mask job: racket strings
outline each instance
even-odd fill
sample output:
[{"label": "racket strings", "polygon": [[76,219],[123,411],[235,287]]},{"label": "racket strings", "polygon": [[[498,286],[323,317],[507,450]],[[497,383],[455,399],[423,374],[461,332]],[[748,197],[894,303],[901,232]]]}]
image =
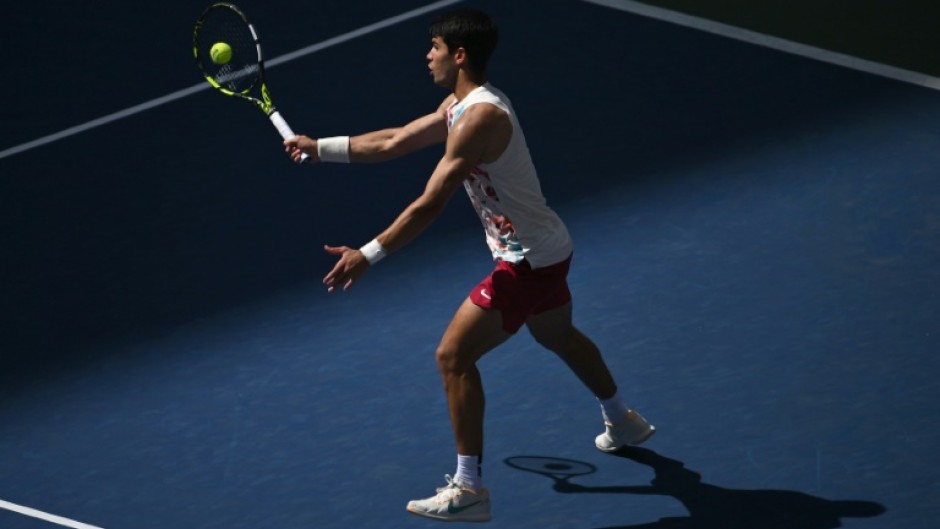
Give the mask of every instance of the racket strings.
[{"label": "racket strings", "polygon": [[[237,13],[229,8],[216,6],[210,9],[203,17],[195,35],[194,41],[199,64],[205,74],[213,79],[222,87],[232,91],[241,93],[246,92],[256,84],[260,78],[259,51],[248,23]],[[212,60],[210,51],[213,45],[220,42],[228,44],[232,50],[231,60],[224,64],[217,64]]]}]

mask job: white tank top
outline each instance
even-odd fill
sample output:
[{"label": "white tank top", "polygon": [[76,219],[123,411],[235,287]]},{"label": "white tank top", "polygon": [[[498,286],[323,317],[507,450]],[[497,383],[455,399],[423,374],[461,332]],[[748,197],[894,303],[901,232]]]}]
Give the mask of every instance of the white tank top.
[{"label": "white tank top", "polygon": [[487,242],[494,259],[517,263],[525,259],[533,269],[547,266],[566,260],[572,252],[572,241],[564,224],[555,212],[547,206],[522,130],[508,98],[499,90],[487,83],[471,91],[463,100],[453,102],[447,110],[447,123],[449,131],[469,106],[480,103],[492,104],[509,115],[513,129],[509,145],[496,161],[488,164],[481,164],[473,169],[464,186],[483,224]]}]

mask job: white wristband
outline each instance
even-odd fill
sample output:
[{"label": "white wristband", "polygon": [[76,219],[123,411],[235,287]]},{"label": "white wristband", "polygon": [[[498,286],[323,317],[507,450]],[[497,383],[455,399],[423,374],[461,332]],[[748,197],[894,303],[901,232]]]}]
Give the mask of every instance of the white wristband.
[{"label": "white wristband", "polygon": [[321,138],[317,140],[317,148],[319,161],[328,162],[350,163],[349,149],[350,145],[350,136],[337,136],[333,137]]},{"label": "white wristband", "polygon": [[371,266],[377,263],[387,255],[385,248],[375,239],[361,247],[359,250],[364,256]]}]

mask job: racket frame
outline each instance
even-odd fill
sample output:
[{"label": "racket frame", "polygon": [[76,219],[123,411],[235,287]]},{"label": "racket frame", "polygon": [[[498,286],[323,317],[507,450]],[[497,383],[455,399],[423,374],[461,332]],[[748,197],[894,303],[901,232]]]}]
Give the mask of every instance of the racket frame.
[{"label": "racket frame", "polygon": [[[236,97],[251,102],[266,114],[284,140],[297,136],[290,127],[273,104],[266,81],[264,58],[258,33],[254,26],[240,9],[233,4],[225,2],[218,2],[209,6],[197,20],[194,30],[193,39],[193,49],[194,57],[203,75],[212,87],[226,95]],[[203,61],[199,51],[199,33],[208,14],[215,9],[228,9],[237,15],[246,25],[250,31],[257,56],[257,64],[258,72],[257,81],[241,91],[232,90],[224,86],[203,68]],[[250,92],[259,84],[261,98],[255,97]],[[302,156],[303,160],[307,159],[305,152]]]}]

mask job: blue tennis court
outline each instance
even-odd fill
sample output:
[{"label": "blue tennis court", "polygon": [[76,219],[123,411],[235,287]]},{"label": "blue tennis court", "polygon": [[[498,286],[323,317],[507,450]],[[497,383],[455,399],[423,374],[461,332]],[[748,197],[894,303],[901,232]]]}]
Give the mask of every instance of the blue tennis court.
[{"label": "blue tennis court", "polygon": [[[933,528],[939,515],[940,373],[940,92],[576,0],[532,5],[482,0],[503,30],[489,79],[513,98],[550,203],[568,224],[576,246],[571,276],[576,324],[599,344],[627,399],[655,424],[659,433],[641,449],[603,455],[591,443],[602,427],[597,402],[558,359],[522,332],[479,363],[487,392],[485,480],[493,499],[493,527],[521,529],[706,528]],[[438,524],[407,514],[406,501],[430,495],[454,469],[455,450],[433,351],[455,308],[492,266],[478,220],[462,195],[415,243],[380,263],[346,294],[327,294],[320,281],[333,264],[322,245],[361,245],[383,229],[422,188],[441,153],[434,149],[384,165],[295,167],[283,153],[277,133],[256,109],[207,90],[193,92],[0,160],[0,235],[3,239],[0,359],[0,525],[3,529],[424,528]],[[4,83],[0,151],[200,84],[191,55],[191,25],[205,5],[184,1],[152,11],[110,1],[91,12],[84,5],[57,1],[3,6],[13,23],[5,34],[19,80]],[[404,123],[435,108],[446,95],[428,79],[424,58],[434,9],[269,68],[273,100],[295,131],[315,136],[356,133]],[[252,0],[239,2],[257,26],[268,57],[277,57],[428,5],[430,0],[369,1],[367,10],[336,1],[281,6]],[[29,29],[39,23],[68,42],[69,61],[51,60],[54,44]]]}]

